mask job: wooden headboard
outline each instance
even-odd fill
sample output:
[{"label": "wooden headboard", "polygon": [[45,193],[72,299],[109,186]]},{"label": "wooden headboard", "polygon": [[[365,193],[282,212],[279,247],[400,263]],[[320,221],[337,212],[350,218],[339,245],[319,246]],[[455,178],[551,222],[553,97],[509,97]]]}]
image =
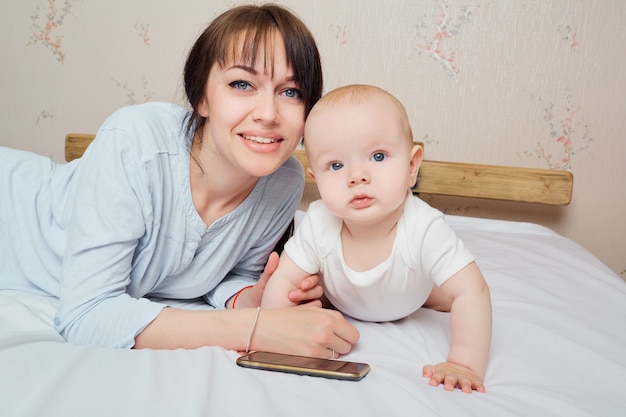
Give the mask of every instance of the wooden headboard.
[{"label": "wooden headboard", "polygon": [[[478,164],[424,160],[421,165],[416,186],[413,190],[414,193],[467,197],[553,205],[568,205],[571,201],[573,182],[572,172],[564,171]],[[66,136],[65,143],[65,157],[68,162],[81,156],[96,135],[71,133]],[[306,154],[303,150],[296,150],[295,155],[300,161],[305,169],[309,166]],[[315,183],[310,176],[306,175],[306,183]]]}]

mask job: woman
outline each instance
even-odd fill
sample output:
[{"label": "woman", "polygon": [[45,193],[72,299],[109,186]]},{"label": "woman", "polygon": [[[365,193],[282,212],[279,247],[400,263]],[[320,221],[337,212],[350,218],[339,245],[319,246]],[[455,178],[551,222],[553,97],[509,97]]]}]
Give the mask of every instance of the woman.
[{"label": "woman", "polygon": [[[214,20],[194,44],[185,66],[185,87],[192,112],[165,103],[152,103],[120,109],[107,119],[83,157],[67,165],[53,165],[48,158],[9,149],[0,149],[0,191],[4,197],[0,205],[0,287],[30,291],[59,298],[59,309],[53,323],[68,341],[121,348],[192,348],[213,344],[236,350],[262,350],[322,357],[348,352],[358,338],[358,331],[337,312],[321,309],[318,300],[290,310],[257,311],[263,289],[278,260],[274,254],[263,274],[263,265],[293,216],[302,194],[303,170],[291,155],[303,133],[304,119],[322,92],[322,79],[319,55],[312,35],[300,20],[279,5],[234,7]],[[149,300],[154,297],[184,299],[202,297],[219,310],[182,310]],[[294,301],[313,300],[321,295],[318,277],[312,276],[292,296]]]}]

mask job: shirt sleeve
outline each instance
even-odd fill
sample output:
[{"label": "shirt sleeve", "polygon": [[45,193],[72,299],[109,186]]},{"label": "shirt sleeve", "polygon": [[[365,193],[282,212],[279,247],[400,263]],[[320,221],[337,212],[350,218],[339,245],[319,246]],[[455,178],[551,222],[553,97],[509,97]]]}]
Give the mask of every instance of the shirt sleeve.
[{"label": "shirt sleeve", "polygon": [[60,282],[60,308],[55,319],[56,328],[67,340],[85,344],[123,348],[131,348],[134,344],[134,337],[158,315],[164,305],[130,297],[126,291],[130,278],[133,255],[139,239],[146,231],[145,223],[151,221],[146,183],[136,151],[129,144],[128,133],[118,130],[100,130],[97,137],[84,154],[74,175],[74,200],[72,206],[72,219],[68,227],[67,243]]},{"label": "shirt sleeve", "polygon": [[340,237],[342,220],[332,215],[320,199],[311,203],[307,211],[298,225],[295,229],[293,237],[289,240],[285,246],[285,250],[294,263],[307,273],[312,274],[319,273],[322,265],[323,258],[328,255]]},{"label": "shirt sleeve", "polygon": [[461,240],[452,229],[445,221],[442,214],[437,214],[432,220],[425,231],[424,242],[422,248],[421,261],[422,271],[434,281],[438,286],[442,285],[451,277],[474,260],[473,256],[466,248]]},{"label": "shirt sleeve", "polygon": [[298,226],[295,228],[293,236],[289,239],[285,245],[285,252],[295,264],[308,274],[314,274],[318,272],[319,268],[318,258],[315,247],[312,243],[313,238],[312,231],[312,218],[310,209],[304,216]]}]

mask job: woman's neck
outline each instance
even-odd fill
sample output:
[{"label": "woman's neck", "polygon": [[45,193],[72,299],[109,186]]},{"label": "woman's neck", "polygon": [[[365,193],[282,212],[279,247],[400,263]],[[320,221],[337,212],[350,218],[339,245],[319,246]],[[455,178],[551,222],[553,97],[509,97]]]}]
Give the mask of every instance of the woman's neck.
[{"label": "woman's neck", "polygon": [[219,158],[209,146],[204,146],[201,140],[195,138],[191,149],[190,158],[190,186],[193,203],[196,210],[208,227],[217,220],[231,212],[242,203],[255,187],[258,178],[246,176],[223,163],[223,158]]}]

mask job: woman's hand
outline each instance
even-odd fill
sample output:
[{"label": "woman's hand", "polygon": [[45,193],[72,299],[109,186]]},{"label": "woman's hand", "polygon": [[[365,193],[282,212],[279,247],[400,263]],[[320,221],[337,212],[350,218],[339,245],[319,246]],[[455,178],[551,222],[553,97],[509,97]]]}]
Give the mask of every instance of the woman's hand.
[{"label": "woman's hand", "polygon": [[316,301],[299,306],[276,309],[261,310],[257,326],[252,339],[250,350],[256,350],[307,356],[327,359],[340,357],[339,355],[348,353],[360,337],[358,329],[347,321],[340,312],[326,309],[319,308]]},{"label": "woman's hand", "polygon": [[[243,290],[238,296],[234,296],[228,301],[227,306],[232,309],[233,299],[237,299],[236,308],[251,307],[256,307],[260,305],[263,294],[268,281],[278,265],[279,261],[279,256],[276,252],[272,252],[269,258],[264,270],[256,284],[252,287]],[[320,277],[317,275],[310,275],[301,281],[299,289],[294,290],[289,293],[289,300],[295,303],[312,302],[319,307],[322,305],[320,299],[323,295],[323,290],[320,284]]]},{"label": "woman's hand", "polygon": [[315,274],[316,275],[311,275],[302,280],[300,284],[300,288],[289,292],[288,296],[290,301],[296,303],[310,302],[315,301],[319,301],[321,306],[321,299],[323,296],[323,289],[320,283],[320,279],[319,275]]},{"label": "woman's hand", "polygon": [[467,367],[449,362],[445,362],[435,365],[426,365],[423,369],[423,377],[430,378],[429,383],[432,386],[444,385],[444,389],[448,391],[452,391],[456,388],[460,388],[463,392],[470,393],[474,390],[478,392],[485,392],[483,381],[474,371]]}]

